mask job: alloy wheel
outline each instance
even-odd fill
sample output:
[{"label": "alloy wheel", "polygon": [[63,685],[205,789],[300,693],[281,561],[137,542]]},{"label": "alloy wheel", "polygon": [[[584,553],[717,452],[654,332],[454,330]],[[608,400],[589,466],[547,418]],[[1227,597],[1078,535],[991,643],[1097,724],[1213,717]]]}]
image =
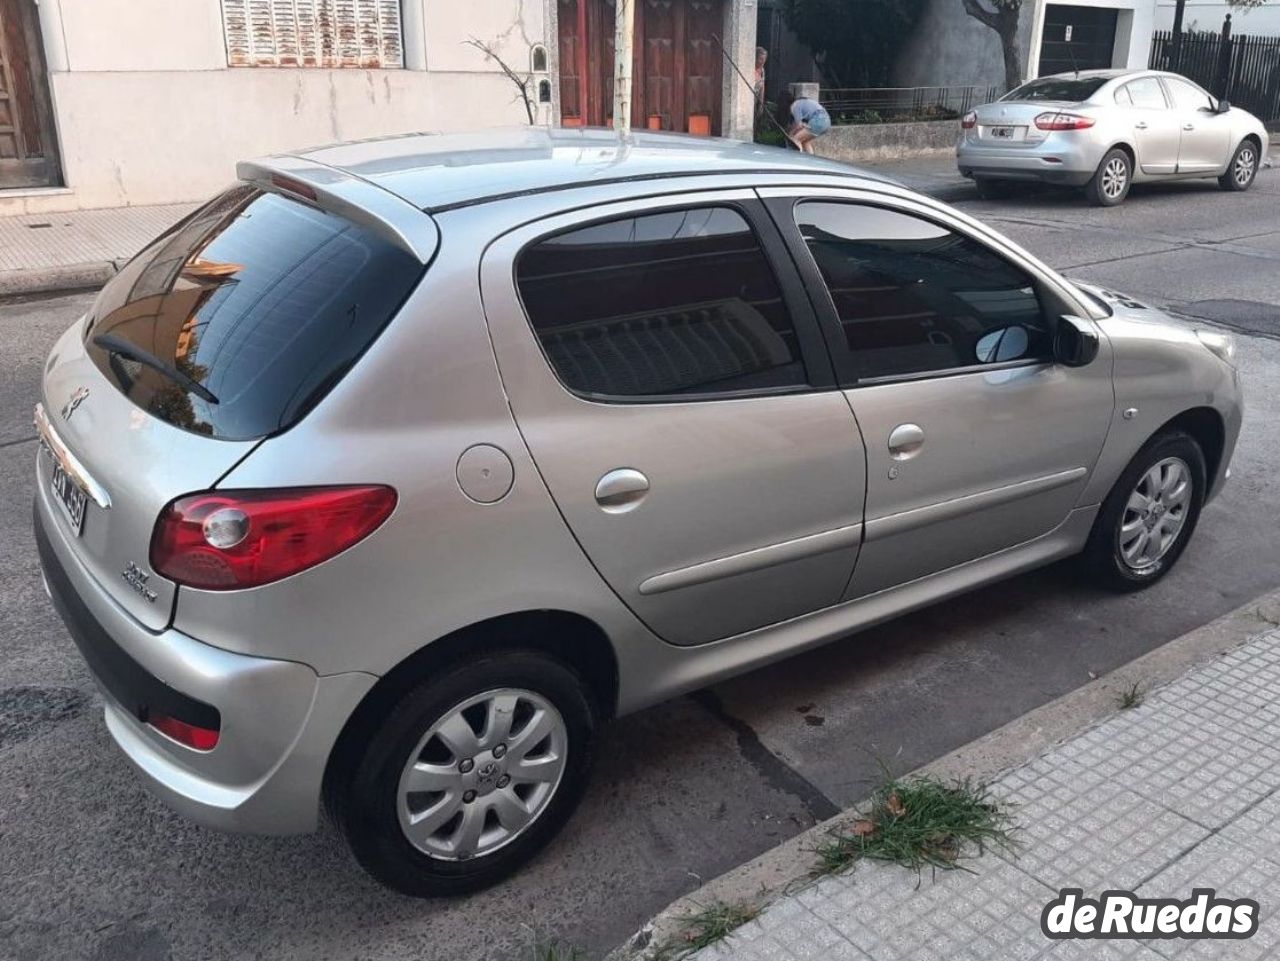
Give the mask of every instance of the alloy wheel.
[{"label": "alloy wheel", "polygon": [[1104,167],[1101,179],[1101,191],[1110,200],[1116,200],[1124,193],[1128,180],[1128,170],[1126,162],[1120,157],[1116,155]]},{"label": "alloy wheel", "polygon": [[1256,154],[1251,146],[1244,146],[1238,152],[1233,166],[1232,175],[1237,185],[1243,187],[1249,184],[1254,175],[1257,162]]},{"label": "alloy wheel", "polygon": [[433,858],[456,861],[485,856],[515,840],[545,811],[560,783],[566,764],[569,736],[565,721],[555,706],[535,692],[506,688],[481,693],[453,707],[421,737],[404,767],[397,792],[397,809],[402,832],[415,848]]},{"label": "alloy wheel", "polygon": [[1137,573],[1149,570],[1163,558],[1178,540],[1188,516],[1193,488],[1192,473],[1187,463],[1178,457],[1167,457],[1156,463],[1143,474],[1129,497],[1121,516],[1118,541],[1121,556],[1125,564]]}]

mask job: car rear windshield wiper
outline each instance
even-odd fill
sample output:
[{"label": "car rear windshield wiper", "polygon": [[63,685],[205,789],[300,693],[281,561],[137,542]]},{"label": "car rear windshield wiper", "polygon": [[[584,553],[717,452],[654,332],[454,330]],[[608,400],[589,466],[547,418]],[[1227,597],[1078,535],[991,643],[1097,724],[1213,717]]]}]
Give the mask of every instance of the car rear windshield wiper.
[{"label": "car rear windshield wiper", "polygon": [[121,357],[132,360],[154,370],[183,387],[210,404],[219,404],[218,398],[205,387],[181,371],[167,364],[162,360],[114,334],[104,333],[96,336],[91,340],[94,345]]}]

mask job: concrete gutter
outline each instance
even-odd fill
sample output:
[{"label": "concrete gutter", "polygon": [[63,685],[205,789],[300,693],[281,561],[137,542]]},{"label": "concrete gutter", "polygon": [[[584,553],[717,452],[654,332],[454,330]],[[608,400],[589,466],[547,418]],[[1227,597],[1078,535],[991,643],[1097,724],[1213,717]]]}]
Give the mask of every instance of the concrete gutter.
[{"label": "concrete gutter", "polygon": [[71,291],[101,287],[116,274],[120,261],[103,260],[77,264],[48,266],[17,270],[0,270],[0,297]]},{"label": "concrete gutter", "polygon": [[[1199,664],[1239,646],[1260,631],[1280,624],[1280,592],[1278,588],[1063,696],[912,772],[949,780],[968,778],[984,781],[1043,754],[1053,746],[1116,712],[1119,694],[1137,683],[1146,692],[1173,680]],[[649,961],[659,947],[681,937],[690,916],[715,903],[764,905],[811,882],[815,851],[831,832],[854,818],[857,806],[805,831],[751,861],[715,879],[669,905],[622,946],[610,953],[605,961]]]}]

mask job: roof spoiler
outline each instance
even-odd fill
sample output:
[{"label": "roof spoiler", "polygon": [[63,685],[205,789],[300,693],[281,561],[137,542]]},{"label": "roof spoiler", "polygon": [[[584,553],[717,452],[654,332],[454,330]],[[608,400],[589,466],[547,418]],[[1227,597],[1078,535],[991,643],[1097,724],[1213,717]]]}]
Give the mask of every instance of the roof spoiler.
[{"label": "roof spoiler", "polygon": [[304,158],[284,155],[237,163],[238,178],[266,191],[283,195],[346,218],[371,230],[403,249],[425,265],[431,260],[439,244],[439,229],[430,215],[385,189],[345,171]]}]

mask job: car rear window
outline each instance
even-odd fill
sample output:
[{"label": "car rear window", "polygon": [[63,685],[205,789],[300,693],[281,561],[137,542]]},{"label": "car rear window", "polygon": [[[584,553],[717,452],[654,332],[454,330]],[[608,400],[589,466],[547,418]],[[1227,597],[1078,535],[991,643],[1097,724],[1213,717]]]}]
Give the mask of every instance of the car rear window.
[{"label": "car rear window", "polygon": [[181,428],[220,439],[253,440],[289,428],[329,391],[372,343],[415,286],[424,269],[417,259],[372,231],[342,217],[247,185],[236,185],[146,247],[103,290],[92,308],[86,347],[95,364],[123,393],[152,415]]},{"label": "car rear window", "polygon": [[1002,97],[1003,101],[1039,101],[1080,102],[1088,99],[1107,82],[1109,78],[1078,78],[1050,77],[1032,80]]}]

